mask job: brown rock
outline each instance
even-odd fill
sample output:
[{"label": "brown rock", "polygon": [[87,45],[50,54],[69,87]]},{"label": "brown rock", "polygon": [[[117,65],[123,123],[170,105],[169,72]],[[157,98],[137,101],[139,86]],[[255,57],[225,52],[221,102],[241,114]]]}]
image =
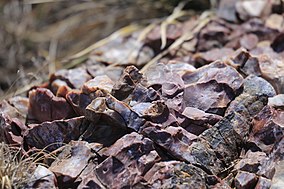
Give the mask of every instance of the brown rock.
[{"label": "brown rock", "polygon": [[255,189],[274,189],[272,188],[271,187],[271,180],[268,179],[263,177],[259,177],[258,180],[257,185],[256,183]]},{"label": "brown rock", "polygon": [[284,111],[275,109],[268,106],[266,106],[261,112],[254,117],[253,123],[252,132],[250,136],[249,141],[254,143],[255,144],[263,151],[268,154],[271,153],[271,149],[272,151],[274,145],[280,142],[283,137],[283,132],[284,123],[283,119],[284,115]]},{"label": "brown rock", "polygon": [[236,189],[247,189],[254,188],[257,182],[257,178],[255,174],[242,171],[239,171],[235,178],[235,185]]},{"label": "brown rock", "polygon": [[29,182],[27,186],[23,187],[26,189],[43,189],[41,188],[58,189],[57,180],[54,174],[48,169],[41,165],[38,165],[33,174],[31,178],[30,177],[31,182]]},{"label": "brown rock", "polygon": [[107,187],[116,188],[131,187],[141,181],[142,177],[152,166],[155,162],[159,161],[160,157],[154,149],[152,141],[136,133],[133,133],[126,135],[120,139],[114,144],[105,151],[103,155],[109,156],[106,160],[101,163],[96,169],[96,173],[101,182]]},{"label": "brown rock", "polygon": [[235,169],[248,172],[254,173],[260,176],[263,176],[271,179],[273,176],[275,171],[274,168],[275,164],[274,163],[265,153],[261,152],[254,152],[248,151],[243,159],[242,159],[235,165]]},{"label": "brown rock", "polygon": [[239,90],[243,83],[243,79],[241,75],[233,68],[219,61],[217,61],[202,67],[196,70],[195,72],[184,75],[182,79],[184,80],[185,85],[193,84],[198,83],[196,84],[203,83],[207,83],[213,80],[214,80],[219,84],[225,84],[234,91],[232,92],[237,94],[237,90]]},{"label": "brown rock", "polygon": [[244,35],[240,40],[240,43],[242,47],[247,48],[245,49],[250,50],[256,47],[258,43],[258,37],[254,34],[246,34],[248,35]]},{"label": "brown rock", "polygon": [[1,112],[0,115],[0,141],[9,144],[11,144],[19,146],[21,145],[23,140],[22,136],[24,132],[28,129],[24,124],[17,120],[17,118],[12,119],[7,115]]},{"label": "brown rock", "polygon": [[123,72],[122,76],[121,77],[116,83],[113,87],[111,94],[119,100],[123,100],[127,98],[132,92],[137,84],[143,81],[143,76],[136,67],[132,66],[128,66]]},{"label": "brown rock", "polygon": [[148,137],[164,149],[170,154],[174,157],[181,161],[185,161],[192,164],[197,165],[214,174],[218,174],[222,169],[222,163],[217,159],[216,155],[207,142],[192,134],[180,127],[176,127],[170,126],[163,128],[159,125],[153,125],[149,124],[142,130],[142,134]]},{"label": "brown rock", "polygon": [[78,117],[67,120],[57,120],[50,122],[44,122],[40,124],[35,124],[29,125],[31,128],[25,132],[24,136],[24,140],[25,144],[29,147],[35,147],[39,149],[41,149],[45,148],[50,151],[54,150],[60,147],[65,143],[69,143],[72,140],[78,140],[83,131],[82,130],[83,125],[84,117]]},{"label": "brown rock", "polygon": [[194,56],[194,58],[198,66],[202,66],[215,61],[218,60],[222,60],[226,58],[228,56],[234,52],[231,48],[214,48],[210,50],[209,51],[196,53]]},{"label": "brown rock", "polygon": [[271,58],[267,55],[261,55],[258,57],[261,71],[263,77],[269,81],[274,87],[278,94],[284,93],[283,82],[284,84],[284,64],[282,60],[282,59],[273,59]]},{"label": "brown rock", "polygon": [[136,39],[132,37],[126,38],[120,37],[118,37],[113,40],[105,45],[96,49],[92,52],[91,58],[95,60],[96,61],[105,63],[109,64],[124,65],[132,65],[141,66],[150,61],[154,54],[153,50],[147,46],[143,46],[144,44]]},{"label": "brown rock", "polygon": [[39,122],[49,121],[62,119],[69,118],[73,116],[73,111],[71,107],[66,101],[64,98],[54,96],[52,92],[50,90],[43,88],[36,88],[38,89],[34,89],[29,92],[29,104],[28,113],[29,111],[28,117],[30,120],[34,119]]},{"label": "brown rock", "polygon": [[90,80],[91,78],[91,77],[84,68],[76,68],[74,69],[65,70],[65,69],[57,71],[57,72],[50,76],[50,82],[51,84],[54,80],[59,79],[66,82],[70,88],[80,89],[86,81]]},{"label": "brown rock", "polygon": [[90,159],[96,156],[96,155],[92,153],[92,148],[98,148],[96,149],[102,148],[102,145],[98,144],[90,144],[86,142],[82,141],[71,141],[67,146],[63,148],[63,150],[51,165],[49,168],[50,172],[51,171],[55,174],[58,179],[59,184],[62,188],[62,186],[67,187],[68,185],[72,185],[72,184],[75,180],[87,166]]},{"label": "brown rock", "polygon": [[98,90],[99,89],[105,92],[106,93],[110,93],[114,85],[114,83],[108,76],[104,75],[100,76],[97,76],[93,79],[90,80],[85,83],[84,84],[82,88],[82,92],[86,94],[89,94]]},{"label": "brown rock", "polygon": [[191,189],[196,188],[204,189],[207,188],[206,185],[206,178],[205,180],[206,173],[204,172],[200,169],[196,167],[186,163],[177,161],[167,161],[169,162],[164,162],[156,163],[147,173],[144,177],[144,178],[151,187],[156,189],[161,188],[187,188]]},{"label": "brown rock", "polygon": [[284,94],[279,94],[273,97],[269,98],[268,99],[268,105],[274,108],[279,108],[283,109],[284,107]]}]

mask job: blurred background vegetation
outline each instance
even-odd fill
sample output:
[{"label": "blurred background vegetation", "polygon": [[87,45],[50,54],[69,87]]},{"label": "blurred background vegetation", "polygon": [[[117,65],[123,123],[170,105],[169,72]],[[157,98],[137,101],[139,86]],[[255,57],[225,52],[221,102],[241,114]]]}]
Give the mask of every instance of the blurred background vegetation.
[{"label": "blurred background vegetation", "polygon": [[[180,0],[0,0],[0,69],[0,95],[3,97],[14,88],[20,87],[28,84],[33,80],[43,80],[50,70],[50,64],[53,64],[53,71],[61,67],[61,60],[89,46],[122,27],[133,23],[144,24],[146,25],[156,19],[165,17],[171,13],[174,8],[182,1]],[[196,10],[203,10],[210,7],[210,0],[187,0],[186,8]]]}]

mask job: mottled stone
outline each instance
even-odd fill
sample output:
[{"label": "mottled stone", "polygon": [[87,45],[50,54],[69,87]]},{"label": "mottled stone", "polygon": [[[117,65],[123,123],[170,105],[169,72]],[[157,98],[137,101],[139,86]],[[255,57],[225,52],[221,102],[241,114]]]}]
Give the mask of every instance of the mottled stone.
[{"label": "mottled stone", "polygon": [[239,171],[235,178],[235,185],[236,189],[247,189],[254,188],[257,182],[257,178],[255,174],[247,172],[241,171]]},{"label": "mottled stone", "polygon": [[85,82],[91,79],[91,76],[87,73],[86,69],[82,68],[75,68],[73,69],[68,69],[70,70],[63,69],[56,72],[50,76],[50,83],[51,83],[57,79],[64,81],[68,84],[68,86],[72,88],[79,89],[82,87]]},{"label": "mottled stone", "polygon": [[84,119],[84,117],[78,117],[67,120],[57,120],[50,122],[44,122],[40,124],[35,124],[29,125],[30,129],[25,132],[24,137],[24,141],[26,146],[31,147],[35,147],[39,149],[41,149],[45,148],[50,151],[54,150],[60,147],[65,143],[69,143],[72,140],[78,140],[81,134],[81,129]]},{"label": "mottled stone", "polygon": [[58,97],[54,96],[52,92],[50,90],[43,88],[36,88],[38,89],[34,89],[29,92],[29,100],[28,115],[28,119],[35,120],[38,122],[50,121],[68,118],[72,117],[74,113],[72,108],[65,99],[66,98]]},{"label": "mottled stone", "polygon": [[198,188],[203,189],[207,188],[206,183],[206,173],[199,168],[196,167],[186,163],[177,161],[170,161],[166,162],[161,162],[157,163],[148,171],[144,177],[144,178],[151,187],[156,189],[161,188],[179,188],[184,189],[188,188],[191,189]]}]

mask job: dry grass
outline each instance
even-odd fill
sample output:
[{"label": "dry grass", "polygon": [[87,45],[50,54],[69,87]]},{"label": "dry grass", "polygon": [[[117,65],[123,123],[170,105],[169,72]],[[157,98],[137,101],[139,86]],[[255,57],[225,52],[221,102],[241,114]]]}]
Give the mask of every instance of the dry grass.
[{"label": "dry grass", "polygon": [[60,144],[58,143],[54,143],[47,146],[43,149],[38,149],[26,152],[22,149],[18,147],[13,147],[6,144],[2,142],[0,145],[0,185],[1,189],[15,189],[22,188],[27,185],[32,183],[35,181],[32,176],[37,166],[38,165],[42,165],[48,168],[48,164],[57,158],[56,155],[64,149],[70,145],[59,143],[63,146],[54,151],[50,152],[46,150],[49,146]]},{"label": "dry grass", "polygon": [[0,183],[1,189],[5,189],[20,188],[24,186],[29,180],[35,168],[35,166],[33,166],[32,159],[28,158],[24,159],[22,159],[21,154],[21,149],[17,148],[13,148],[7,145],[8,144],[1,143],[0,146]]}]

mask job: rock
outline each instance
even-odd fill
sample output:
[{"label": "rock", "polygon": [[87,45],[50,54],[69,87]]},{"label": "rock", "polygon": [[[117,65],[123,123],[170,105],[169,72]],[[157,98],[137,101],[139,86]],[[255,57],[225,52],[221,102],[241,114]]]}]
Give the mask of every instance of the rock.
[{"label": "rock", "polygon": [[215,114],[206,113],[203,111],[196,108],[188,107],[186,107],[182,114],[178,116],[178,119],[181,119],[179,123],[179,125],[185,129],[189,132],[196,135],[199,135],[206,130],[211,127],[215,124],[220,120],[222,119],[222,117]]},{"label": "rock", "polygon": [[256,47],[258,43],[258,37],[254,34],[247,34],[249,35],[244,35],[240,40],[240,42],[241,46],[247,49],[248,50],[250,50]]},{"label": "rock", "polygon": [[17,96],[13,97],[8,99],[8,103],[17,109],[18,112],[22,115],[25,120],[28,113],[29,98],[25,97]]},{"label": "rock", "polygon": [[90,57],[86,64],[86,67],[87,71],[93,78],[97,76],[105,75],[109,77],[112,81],[118,81],[121,76],[123,72],[124,68],[119,66],[114,66],[110,67],[104,65],[106,64],[100,63],[94,60]]},{"label": "rock", "polygon": [[147,124],[142,131],[142,134],[148,137],[174,157],[181,161],[185,161],[192,164],[197,165],[212,173],[217,174],[222,170],[222,164],[216,156],[216,155],[205,140],[203,140],[180,127],[176,127],[170,126],[163,128],[159,125],[153,125]]},{"label": "rock", "polygon": [[195,60],[197,65],[200,66],[202,66],[208,64],[217,60],[222,60],[226,58],[226,56],[228,56],[234,52],[231,48],[212,48],[214,49],[204,52],[200,52],[195,54],[194,57]]},{"label": "rock", "polygon": [[63,186],[72,185],[75,180],[82,172],[86,167],[91,158],[95,157],[96,155],[92,153],[92,148],[98,148],[96,149],[102,148],[102,145],[98,144],[90,144],[86,142],[82,141],[71,141],[67,146],[63,148],[62,152],[59,154],[57,159],[53,162],[49,168],[49,170],[53,172],[56,176],[58,180],[59,184],[59,186]]},{"label": "rock", "polygon": [[167,97],[171,97],[182,91],[184,87],[184,83],[180,75],[174,72],[173,67],[167,66],[161,63],[156,64],[156,65],[149,67],[145,73],[146,78],[147,78],[147,85],[156,88],[161,88],[161,92],[163,96]]},{"label": "rock", "polygon": [[263,55],[258,56],[260,68],[261,70],[262,76],[272,84],[278,94],[280,94],[284,93],[283,82],[284,84],[284,64],[282,60],[282,59],[277,58],[279,59],[274,58],[274,59],[271,58],[267,55],[263,54]]},{"label": "rock", "polygon": [[239,15],[242,20],[244,20],[248,19],[252,17],[261,17],[265,10],[265,9],[269,8],[270,4],[265,0],[261,1],[257,0],[246,0],[244,1],[240,1],[236,3],[236,8]]},{"label": "rock", "polygon": [[140,127],[145,123],[145,119],[142,118],[135,112],[126,104],[123,102],[118,100],[112,96],[111,95],[107,95],[106,98],[106,103],[109,109],[111,109],[118,113],[124,120],[124,121],[128,128],[132,129],[136,131],[139,131]]},{"label": "rock", "polygon": [[231,166],[232,161],[233,161],[238,158],[240,151],[240,146],[242,146],[242,142],[243,142],[240,136],[234,129],[234,127],[238,126],[240,124],[234,119],[236,119],[234,115],[233,114],[225,117],[217,123],[211,128],[208,129],[201,134],[202,139],[207,141],[212,151],[217,154],[218,159],[222,162],[222,166],[220,167],[227,167]]},{"label": "rock", "polygon": [[24,132],[29,128],[15,118],[13,119],[12,119],[7,115],[1,112],[0,113],[0,141],[5,143],[14,145],[19,146],[21,145],[23,140],[22,136]]},{"label": "rock", "polygon": [[259,177],[258,180],[257,185],[256,183],[255,189],[271,189],[271,180],[268,179],[263,177]]},{"label": "rock", "polygon": [[160,157],[154,149],[153,142],[139,134],[133,132],[133,133],[126,135],[117,141],[104,152],[104,155],[109,157],[96,167],[96,174],[101,182],[107,187],[116,188],[131,187],[140,182],[144,174],[152,167],[154,163],[159,161]]},{"label": "rock", "polygon": [[235,6],[236,5],[236,1],[234,0],[221,0],[219,5],[218,8],[218,12],[217,12],[219,17],[224,19],[228,21],[235,22],[237,22],[238,21],[237,14]]},{"label": "rock", "polygon": [[161,95],[155,90],[151,87],[146,88],[146,87],[138,83],[132,92],[125,101],[130,103],[128,104],[132,107],[140,103],[146,102],[150,102],[159,100],[161,99]]},{"label": "rock", "polygon": [[104,75],[100,76],[97,76],[93,79],[90,80],[85,83],[84,84],[82,88],[82,92],[86,94],[89,94],[98,90],[99,89],[105,92],[106,93],[110,93],[114,85],[114,83],[108,76]]},{"label": "rock", "polygon": [[59,79],[55,79],[51,84],[50,88],[53,94],[55,94],[57,96],[61,97],[65,97],[68,91],[72,90],[71,89],[66,82]]},{"label": "rock", "polygon": [[57,79],[59,79],[66,82],[70,88],[80,89],[86,81],[90,80],[91,78],[91,77],[84,68],[75,68],[67,70],[63,69],[56,72],[50,76],[50,83],[51,83]]},{"label": "rock", "polygon": [[200,169],[196,167],[186,163],[177,161],[170,161],[166,162],[161,162],[157,163],[148,171],[144,177],[144,178],[151,187],[156,189],[161,188],[191,188],[189,189],[198,188],[203,189],[207,188],[206,185],[206,173]]},{"label": "rock", "polygon": [[270,158],[263,152],[254,152],[248,151],[243,159],[242,159],[235,165],[235,169],[248,172],[257,174],[257,175],[265,177],[271,179],[273,176],[275,171],[274,167],[275,165],[271,158]]},{"label": "rock", "polygon": [[52,92],[50,90],[43,88],[36,88],[38,89],[34,89],[29,92],[29,100],[28,115],[28,119],[35,120],[38,122],[50,121],[62,119],[69,118],[73,116],[73,110],[69,104],[68,104],[64,98],[54,96]]},{"label": "rock", "polygon": [[232,99],[233,101],[233,93],[227,92],[227,91],[231,90],[225,85],[219,84],[214,80],[213,80],[206,83],[202,83],[187,85],[184,90],[183,102],[182,106],[185,110],[186,107],[191,107],[199,109],[204,111],[207,112],[219,114],[223,114],[224,110],[227,106]]},{"label": "rock", "polygon": [[269,28],[274,29],[281,31],[283,27],[283,23],[284,21],[283,16],[282,16],[278,14],[271,14],[266,20],[265,22],[265,26]]},{"label": "rock", "polygon": [[283,118],[284,114],[284,110],[278,110],[268,106],[266,106],[261,112],[254,117],[252,131],[250,136],[249,141],[253,143],[259,148],[263,151],[268,154],[271,153],[272,148],[273,150],[274,145],[280,142],[284,135],[283,136],[284,130],[283,132],[284,123]]},{"label": "rock", "polygon": [[217,82],[218,84],[222,84],[226,85],[230,88],[232,89],[233,93],[237,94],[237,92],[241,87],[243,83],[243,79],[241,75],[233,68],[219,61],[217,61],[202,67],[196,70],[195,72],[191,73],[185,74],[182,79],[184,80],[185,85],[193,84],[197,83],[198,84],[207,83],[213,80]]},{"label": "rock", "polygon": [[153,50],[147,46],[144,46],[144,44],[136,39],[132,37],[126,38],[120,37],[118,37],[106,44],[101,47],[97,48],[92,52],[91,57],[93,59],[97,61],[97,62],[101,62],[109,64],[122,65],[130,65],[141,66],[150,61],[154,54]]},{"label": "rock", "polygon": [[27,147],[35,147],[39,149],[47,148],[46,149],[46,150],[51,151],[56,149],[62,146],[63,144],[68,143],[72,140],[78,140],[82,133],[83,133],[82,129],[83,127],[84,117],[77,117],[72,119],[64,120],[57,120],[50,122],[44,122],[40,124],[35,124],[29,125],[30,128],[24,134],[24,142]]},{"label": "rock", "polygon": [[272,180],[271,187],[269,188],[274,189],[279,189],[284,187],[284,180],[283,182],[284,170],[283,172],[284,168],[284,161],[280,161],[278,164],[278,165],[275,166],[276,170],[275,175]]},{"label": "rock", "polygon": [[27,186],[23,187],[26,189],[43,189],[41,188],[58,189],[57,180],[54,174],[48,169],[41,165],[38,165],[33,174],[31,178],[31,182],[29,182]]},{"label": "rock", "polygon": [[284,33],[279,33],[281,34],[278,34],[272,42],[271,45],[271,47],[275,52],[279,53],[284,51],[284,47],[283,43],[284,39]]},{"label": "rock", "polygon": [[268,105],[274,108],[279,108],[283,109],[284,107],[284,94],[279,94],[273,97],[269,98],[268,99]]},{"label": "rock", "polygon": [[257,182],[257,178],[255,174],[242,171],[239,171],[235,178],[235,185],[236,189],[247,189],[254,188]]},{"label": "rock", "polygon": [[128,66],[123,72],[123,73],[120,79],[116,83],[113,87],[111,94],[119,100],[123,100],[127,98],[132,92],[137,84],[143,81],[143,77],[142,75],[136,67],[132,66]]}]

